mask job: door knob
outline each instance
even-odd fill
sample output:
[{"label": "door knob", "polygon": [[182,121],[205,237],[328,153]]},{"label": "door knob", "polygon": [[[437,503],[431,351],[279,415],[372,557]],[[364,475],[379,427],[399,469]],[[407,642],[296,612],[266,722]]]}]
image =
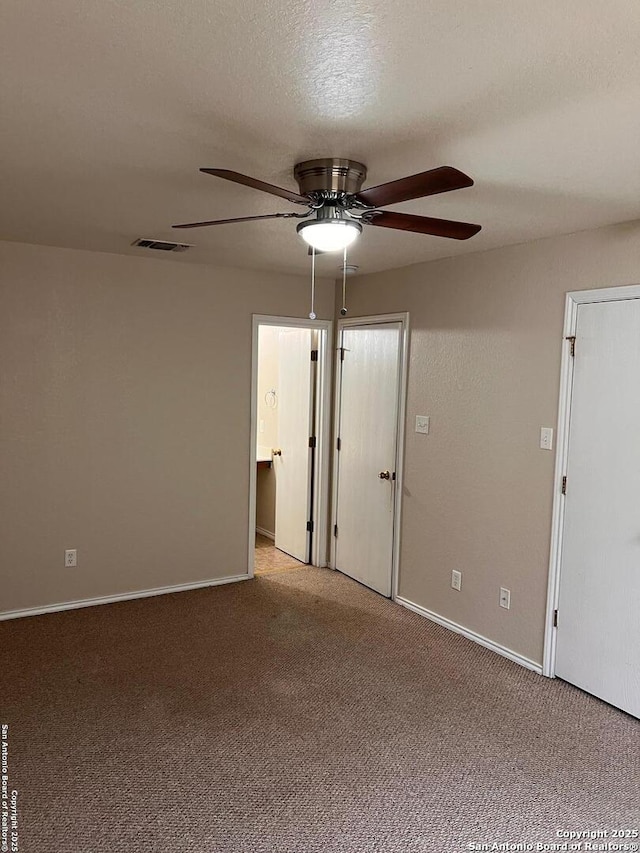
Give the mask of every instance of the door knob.
[{"label": "door knob", "polygon": [[273,449],[272,452],[273,456],[281,456],[282,454],[282,450],[280,449]]},{"label": "door knob", "polygon": [[390,480],[391,475],[389,471],[385,471],[381,471],[378,475],[379,478],[383,480]]}]

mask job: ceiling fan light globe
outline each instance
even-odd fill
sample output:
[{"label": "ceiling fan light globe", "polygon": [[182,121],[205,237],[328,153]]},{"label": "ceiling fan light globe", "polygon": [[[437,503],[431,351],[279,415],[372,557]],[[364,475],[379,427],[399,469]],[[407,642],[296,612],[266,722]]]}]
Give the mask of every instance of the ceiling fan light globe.
[{"label": "ceiling fan light globe", "polygon": [[362,231],[362,226],[357,222],[346,220],[334,220],[330,221],[319,221],[303,222],[298,225],[297,231],[309,245],[319,251],[326,252],[339,251],[352,244]]}]

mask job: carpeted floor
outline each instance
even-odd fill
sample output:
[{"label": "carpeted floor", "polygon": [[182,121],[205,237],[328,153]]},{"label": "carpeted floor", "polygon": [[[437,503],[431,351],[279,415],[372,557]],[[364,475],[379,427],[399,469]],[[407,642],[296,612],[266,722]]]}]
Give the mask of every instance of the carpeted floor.
[{"label": "carpeted floor", "polygon": [[557,831],[633,829],[639,826],[640,737],[638,721],[560,681],[548,681],[388,601],[339,574],[309,567],[225,586],[0,623],[1,722],[9,724],[9,787],[17,789],[22,853],[302,853],[461,851],[492,842],[558,843]]}]

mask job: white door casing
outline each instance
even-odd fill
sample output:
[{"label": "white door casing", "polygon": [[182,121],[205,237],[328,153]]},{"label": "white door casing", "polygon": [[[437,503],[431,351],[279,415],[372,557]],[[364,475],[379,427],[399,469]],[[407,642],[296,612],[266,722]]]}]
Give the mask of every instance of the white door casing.
[{"label": "white door casing", "polygon": [[551,605],[558,610],[557,629],[548,628],[545,656],[550,675],[555,674],[631,714],[640,716],[640,537],[640,383],[640,299],[616,299],[615,290],[629,292],[629,287],[576,295],[568,304],[568,331],[575,339],[575,357],[564,366],[558,458],[557,485],[566,477],[566,496],[557,495],[554,517],[555,531],[550,588]]},{"label": "white door casing", "polygon": [[[337,421],[340,448],[337,452],[334,522],[337,532],[334,548],[334,567],[388,597],[392,595],[392,575],[396,510],[399,411],[402,355],[402,322],[379,322],[370,324],[342,325],[339,346],[345,353],[340,363]],[[379,476],[388,472],[389,480]]]},{"label": "white door casing", "polygon": [[276,481],[275,540],[276,547],[305,563],[309,561],[309,534],[307,523],[310,519],[311,491],[311,449],[308,441],[312,433],[313,395],[311,351],[312,347],[312,333],[310,329],[298,328],[281,328],[279,335],[278,437],[278,453],[273,459]]}]

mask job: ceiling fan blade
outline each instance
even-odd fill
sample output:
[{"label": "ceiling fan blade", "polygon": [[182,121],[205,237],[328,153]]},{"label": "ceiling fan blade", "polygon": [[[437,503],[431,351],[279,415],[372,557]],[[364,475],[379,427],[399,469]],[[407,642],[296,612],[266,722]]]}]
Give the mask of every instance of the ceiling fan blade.
[{"label": "ceiling fan blade", "polygon": [[391,228],[436,236],[462,240],[470,238],[481,230],[481,226],[474,224],[386,211],[378,211],[365,219],[369,224],[379,227]]},{"label": "ceiling fan blade", "polygon": [[469,176],[452,167],[444,166],[366,189],[358,193],[356,198],[368,205],[379,207],[472,186],[474,182]]},{"label": "ceiling fan blade", "polygon": [[254,216],[206,221],[182,224],[173,225],[172,228],[181,229],[193,228],[205,226],[226,224],[240,222],[281,218],[289,218],[291,217],[300,218],[300,215],[292,213],[277,213],[273,214],[261,215]]},{"label": "ceiling fan blade", "polygon": [[309,200],[300,194],[288,189],[279,187],[233,171],[223,169],[207,168],[200,168],[201,172],[215,176],[284,198],[294,203],[298,204],[309,205]]}]

